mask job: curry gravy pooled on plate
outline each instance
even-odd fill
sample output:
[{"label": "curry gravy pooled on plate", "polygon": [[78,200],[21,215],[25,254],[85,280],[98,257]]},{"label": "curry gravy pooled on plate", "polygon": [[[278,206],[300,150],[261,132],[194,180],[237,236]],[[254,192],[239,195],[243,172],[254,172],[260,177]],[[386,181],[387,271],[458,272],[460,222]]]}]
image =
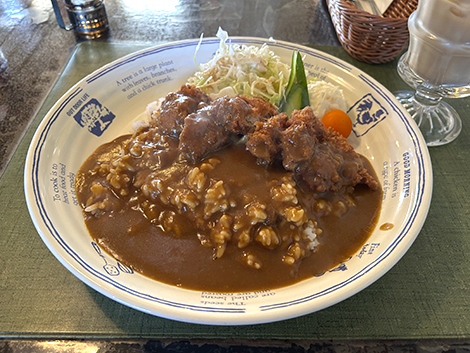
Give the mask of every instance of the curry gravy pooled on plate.
[{"label": "curry gravy pooled on plate", "polygon": [[156,280],[190,289],[227,292],[269,289],[285,286],[327,271],[353,255],[365,242],[376,225],[381,205],[381,188],[368,160],[356,153],[344,138],[330,129],[325,129],[309,107],[293,113],[290,119],[262,98],[222,97],[213,100],[199,89],[185,84],[179,91],[168,94],[148,125],[142,126],[132,135],[123,136],[98,148],[85,162],[77,174],[76,183],[77,196],[83,208],[86,225],[93,239],[117,260],[136,271]]}]

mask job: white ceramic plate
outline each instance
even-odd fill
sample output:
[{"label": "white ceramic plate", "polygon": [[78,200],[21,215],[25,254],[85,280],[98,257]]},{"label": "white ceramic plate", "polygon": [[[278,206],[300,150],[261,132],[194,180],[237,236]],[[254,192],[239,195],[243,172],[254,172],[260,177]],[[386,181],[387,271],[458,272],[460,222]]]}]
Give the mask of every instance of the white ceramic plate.
[{"label": "white ceramic plate", "polygon": [[[102,251],[92,240],[85,227],[82,214],[74,193],[74,176],[84,160],[100,145],[130,131],[132,122],[139,119],[149,103],[179,88],[197,69],[193,59],[198,40],[176,42],[143,50],[117,60],[99,69],[76,84],[50,110],[38,128],[29,148],[25,170],[25,192],[30,215],[41,237],[50,250],[61,263],[83,282],[112,299],[146,313],[187,322],[223,325],[235,325],[271,322],[308,314],[338,303],[365,288],[387,272],[405,253],[419,233],[428,211],[432,192],[432,171],[427,147],[415,124],[387,89],[360,70],[334,57],[310,48],[279,41],[273,42],[258,38],[231,38],[232,43],[259,45],[266,43],[285,63],[290,63],[292,50],[299,50],[305,58],[304,62],[309,77],[317,77],[341,86],[350,108],[348,113],[355,121],[354,132],[349,139],[358,152],[366,156],[373,164],[384,190],[382,210],[378,226],[362,249],[346,262],[324,274],[289,287],[259,292],[237,293],[212,293],[186,290],[160,283],[133,272]],[[207,62],[218,47],[219,41],[216,37],[203,40],[197,56],[198,62]],[[380,224],[394,224],[391,230],[380,230]]]}]

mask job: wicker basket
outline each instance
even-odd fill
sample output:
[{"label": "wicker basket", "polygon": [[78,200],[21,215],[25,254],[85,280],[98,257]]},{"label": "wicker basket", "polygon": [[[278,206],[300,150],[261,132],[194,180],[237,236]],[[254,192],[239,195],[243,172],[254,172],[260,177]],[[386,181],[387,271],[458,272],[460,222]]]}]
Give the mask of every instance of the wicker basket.
[{"label": "wicker basket", "polygon": [[408,26],[408,18],[411,14],[417,8],[418,0],[394,0],[393,2],[382,17],[357,9],[352,2],[345,0],[326,0],[331,17],[333,23],[339,40],[344,49],[354,58],[361,61],[372,64],[379,64],[389,62],[395,59],[402,51],[405,47],[409,39]]}]

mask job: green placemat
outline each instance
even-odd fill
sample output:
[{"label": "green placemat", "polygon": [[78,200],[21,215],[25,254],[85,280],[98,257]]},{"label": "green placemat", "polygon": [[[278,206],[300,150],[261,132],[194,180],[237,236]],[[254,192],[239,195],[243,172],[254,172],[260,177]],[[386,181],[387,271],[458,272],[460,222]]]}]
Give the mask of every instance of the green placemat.
[{"label": "green placemat", "polygon": [[[456,141],[446,146],[430,149],[434,171],[434,192],[430,212],[423,229],[414,244],[401,261],[379,280],[358,294],[330,308],[305,316],[277,323],[249,326],[223,327],[187,324],[148,315],[122,305],[100,294],[78,280],[59,263],[42,242],[30,219],[23,194],[23,169],[28,146],[39,123],[53,104],[76,82],[99,67],[124,55],[143,48],[138,45],[121,45],[106,43],[85,42],[77,46],[68,64],[40,110],[0,180],[0,337],[80,338],[231,339],[329,340],[366,339],[407,339],[470,338],[470,269],[470,209],[469,200],[470,148],[468,124],[470,98],[451,101],[464,120],[463,132]],[[356,61],[347,55],[341,47],[317,47],[354,65],[368,73],[392,91],[407,88],[396,73],[396,62],[373,66]]]}]

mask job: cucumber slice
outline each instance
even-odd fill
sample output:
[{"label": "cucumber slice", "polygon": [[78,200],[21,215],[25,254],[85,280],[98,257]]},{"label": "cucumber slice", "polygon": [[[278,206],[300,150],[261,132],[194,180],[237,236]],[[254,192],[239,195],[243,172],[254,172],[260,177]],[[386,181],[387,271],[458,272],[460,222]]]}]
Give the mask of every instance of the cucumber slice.
[{"label": "cucumber slice", "polygon": [[298,51],[294,51],[292,57],[291,70],[284,100],[281,106],[281,111],[290,116],[293,110],[299,110],[310,105],[309,96],[305,71],[302,59],[300,54]]}]

